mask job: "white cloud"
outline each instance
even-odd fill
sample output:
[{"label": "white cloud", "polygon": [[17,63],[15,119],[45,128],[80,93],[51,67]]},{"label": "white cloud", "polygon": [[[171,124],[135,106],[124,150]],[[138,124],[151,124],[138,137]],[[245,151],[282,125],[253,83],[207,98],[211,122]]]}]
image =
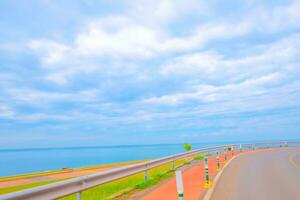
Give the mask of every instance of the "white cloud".
[{"label": "white cloud", "polygon": [[161,72],[163,75],[174,74],[188,75],[197,73],[207,74],[214,73],[220,65],[220,63],[222,59],[222,55],[219,54],[215,52],[204,52],[202,53],[194,53],[178,57],[171,60],[166,64],[162,67]]},{"label": "white cloud", "polygon": [[187,103],[191,101],[199,101],[203,103],[222,101],[229,100],[235,98],[241,98],[265,93],[269,88],[266,88],[266,84],[268,86],[278,83],[283,76],[279,73],[275,73],[253,79],[246,80],[240,83],[235,84],[231,84],[219,86],[207,85],[199,85],[195,90],[188,92],[177,93],[163,96],[159,97],[154,97],[147,99],[142,100],[143,103],[150,104],[157,104],[174,105],[183,103]]},{"label": "white cloud", "polygon": [[[271,8],[257,8],[235,19],[229,18],[211,18],[210,21],[201,20],[184,31],[173,30],[172,23],[184,16],[190,16],[190,12],[203,11],[207,7],[203,1],[167,1],[139,1],[134,3],[135,7],[126,11],[124,15],[114,15],[92,19],[82,26],[79,32],[75,32],[69,43],[46,39],[35,39],[29,42],[28,46],[40,56],[43,68],[43,75],[46,80],[59,84],[65,84],[75,76],[84,79],[86,74],[101,74],[97,79],[97,87],[108,87],[101,85],[107,80],[114,83],[118,89],[127,81],[131,81],[133,86],[137,79],[141,80],[151,80],[164,83],[168,80],[181,80],[180,87],[171,91],[158,91],[151,88],[147,90],[155,90],[147,93],[141,105],[133,105],[133,110],[150,104],[179,106],[178,105],[192,102],[209,104],[221,101],[229,101],[235,98],[251,98],[256,95],[267,94],[272,88],[284,83],[298,72],[300,36],[296,35],[272,44],[255,45],[249,44],[246,49],[238,49],[237,55],[222,55],[217,47],[209,44],[255,33],[266,34],[281,32],[283,24],[285,30],[299,26],[299,12],[296,12],[299,6],[297,2],[288,5]],[[87,102],[91,100],[97,102],[101,101],[97,91],[83,92],[50,92],[31,89],[16,89],[7,93],[14,101],[29,104],[39,103],[64,102],[73,100]],[[138,113],[140,119],[149,120],[159,117],[161,113]],[[156,70],[163,60],[167,61],[160,70]],[[154,60],[155,67],[146,63]],[[145,77],[145,71],[149,74]],[[152,97],[148,98],[151,92]],[[131,77],[126,76],[131,73]],[[160,87],[159,82],[156,86]],[[133,118],[129,120],[137,120]]]},{"label": "white cloud", "polygon": [[219,39],[228,38],[244,34],[247,30],[247,24],[206,24],[202,25],[189,35],[181,37],[173,36],[161,31],[158,29],[153,29],[142,24],[138,24],[131,19],[124,17],[109,17],[94,21],[90,23],[86,31],[81,32],[77,37],[75,44],[77,50],[77,54],[87,56],[109,57],[116,58],[132,58],[136,59],[151,58],[163,54],[190,50],[196,48],[202,48],[204,45],[212,40]]},{"label": "white cloud", "polygon": [[[185,93],[177,94],[178,100],[185,101],[188,100],[198,100],[197,103],[191,104],[191,106],[186,106],[180,105],[178,101],[175,110],[173,106],[171,111],[158,113],[152,119],[187,119],[187,122],[195,121],[195,119],[202,119],[202,124],[206,117],[213,116],[236,114],[241,114],[251,112],[263,112],[267,111],[266,115],[272,115],[268,112],[271,110],[276,110],[299,107],[298,102],[300,101],[299,94],[300,81],[296,81],[292,83],[274,88],[270,88],[263,93],[257,91],[258,87],[262,86],[262,82],[266,82],[265,78],[270,80],[267,82],[273,82],[269,79],[273,79],[276,81],[275,75],[271,75],[268,77],[263,77],[256,80],[246,81],[238,85],[232,85],[221,87],[206,87],[207,89],[202,91],[202,93]],[[157,101],[147,102],[154,106],[156,102],[160,105],[166,103],[170,105],[171,101],[162,101],[167,99],[167,95],[164,99],[151,99]],[[205,99],[205,95],[209,95],[212,94],[216,94],[218,98],[213,101],[204,102],[198,101]],[[201,127],[205,127],[205,124],[215,122],[209,120],[202,126],[201,121],[196,123]],[[223,122],[228,125],[225,118],[221,118],[219,124]],[[172,98],[176,98],[176,94],[174,94]],[[252,117],[258,117],[255,113]],[[162,110],[160,106],[158,110]]]},{"label": "white cloud", "polygon": [[[236,58],[228,58],[223,55],[216,52],[199,52],[180,56],[168,61],[161,69],[161,74],[165,76],[185,76],[189,78],[192,76],[199,80],[199,82],[209,83],[215,81],[223,83],[234,82],[259,76],[261,76],[275,72],[282,72],[291,75],[299,71],[299,67],[294,64],[300,62],[299,56],[300,54],[299,48],[300,44],[300,35],[296,34],[272,43],[263,45],[259,45],[259,48],[253,52],[247,52],[247,54]],[[254,45],[253,49],[257,49]]]},{"label": "white cloud", "polygon": [[300,3],[298,0],[294,0],[285,5],[277,6],[273,8],[266,11],[266,8],[259,8],[250,13],[249,22],[250,20],[254,27],[256,23],[258,27],[258,30],[265,32],[268,31],[268,32],[272,32],[282,30],[284,30],[288,28],[295,28],[300,27],[299,20],[300,22],[300,12],[299,14],[300,7]]},{"label": "white cloud", "polygon": [[[216,52],[211,51],[189,54],[177,57],[161,67],[161,75],[169,77],[180,77],[185,85],[183,91],[142,99],[143,103],[155,105],[169,105],[178,106],[181,104],[198,103],[203,104],[231,101],[234,99],[251,99],[255,96],[266,95],[265,98],[269,99],[267,95],[274,92],[284,85],[288,85],[292,82],[298,79],[295,75],[300,73],[299,62],[300,64],[299,54],[300,36],[296,34],[291,36],[269,44],[259,45],[258,49],[255,45],[251,50],[247,52],[245,57],[235,58],[228,58]],[[282,97],[276,97],[279,99]]]},{"label": "white cloud", "polygon": [[[119,65],[128,65],[128,62],[133,62],[137,65],[138,62],[148,61],[152,59],[159,59],[162,57],[167,57],[173,54],[189,54],[173,61],[168,58],[169,62],[163,71],[164,75],[172,71],[183,71],[180,73],[194,73],[196,68],[203,73],[212,74],[220,65],[224,65],[225,72],[225,76],[232,76],[230,66],[236,65],[240,62],[241,67],[247,67],[252,63],[254,65],[263,64],[267,58],[256,56],[256,60],[247,57],[239,60],[231,60],[211,51],[199,54],[198,53],[190,54],[190,52],[201,49],[207,49],[207,45],[216,41],[221,41],[255,33],[265,34],[266,33],[280,32],[284,23],[285,29],[298,27],[299,23],[300,14],[296,11],[300,4],[296,1],[286,5],[277,6],[269,9],[259,7],[254,9],[238,19],[214,19],[194,25],[184,35],[177,35],[168,27],[168,23],[172,23],[176,18],[188,15],[198,9],[202,11],[212,9],[207,3],[191,0],[188,2],[166,0],[157,2],[149,1],[135,2],[129,11],[124,15],[115,15],[93,19],[81,28],[79,32],[74,34],[74,40],[67,44],[45,39],[40,40],[36,39],[29,43],[30,48],[34,49],[41,58],[43,66],[50,69],[45,79],[58,84],[65,84],[74,77],[86,73],[93,73],[96,71],[105,71],[103,68],[103,63],[115,73],[119,73],[119,68],[114,69],[112,62],[119,62]],[[190,63],[184,71],[180,69],[180,63]],[[289,60],[289,55],[288,48],[284,52]],[[283,60],[283,54],[279,55],[279,52],[273,51]],[[151,22],[149,15],[153,18]],[[154,22],[158,26],[153,26]]]},{"label": "white cloud", "polygon": [[65,58],[65,54],[70,50],[68,46],[58,42],[49,40],[34,40],[29,42],[28,46],[42,56],[42,60],[45,65],[43,66],[49,66],[47,65],[55,64],[61,61]]},{"label": "white cloud", "polygon": [[7,92],[8,97],[21,104],[33,105],[37,105],[43,107],[43,106],[47,106],[48,103],[67,102],[94,102],[95,100],[99,100],[100,94],[99,96],[100,92],[96,89],[93,89],[83,90],[76,92],[64,92],[46,91],[31,89],[13,89],[9,88],[11,89],[7,89],[6,94]]},{"label": "white cloud", "polygon": [[162,28],[162,26],[170,24],[177,20],[178,18],[182,18],[196,13],[198,15],[206,15],[210,12],[210,7],[209,2],[200,0],[188,0],[184,1],[178,0],[135,0],[131,2],[131,7],[128,11],[127,15],[134,19],[140,23],[148,25],[152,27],[158,28]]},{"label": "white cloud", "polygon": [[116,58],[132,58],[136,59],[151,58],[163,54],[190,50],[196,48],[200,48],[211,40],[218,39],[228,38],[243,34],[247,31],[247,24],[226,24],[210,23],[199,26],[194,32],[189,35],[180,37],[173,36],[166,32],[159,29],[154,29],[138,23],[130,18],[118,16],[102,18],[101,19],[93,21],[89,24],[86,31],[79,33],[75,42],[75,49],[77,49],[77,54],[87,56],[109,57]]},{"label": "white cloud", "polygon": [[12,109],[5,105],[1,104],[0,105],[0,118],[9,118],[13,117],[15,113],[14,112]]},{"label": "white cloud", "polygon": [[[177,52],[191,50],[197,48],[201,48],[211,41],[236,37],[257,31],[280,31],[282,26],[295,27],[299,26],[300,15],[298,11],[300,7],[299,1],[293,1],[289,4],[279,6],[269,9],[258,7],[243,16],[237,20],[225,20],[215,19],[208,22],[200,23],[193,27],[193,31],[180,37],[175,35],[164,25],[154,27],[140,20],[149,15],[155,19],[155,23],[162,21],[166,18],[168,22],[173,18],[177,18],[201,8],[203,10],[209,8],[202,1],[188,0],[188,2],[164,0],[166,1],[135,1],[130,11],[125,15],[104,17],[92,20],[75,35],[75,39],[69,46],[56,41],[46,40],[34,40],[30,42],[29,46],[39,52],[42,57],[45,64],[51,64],[57,62],[70,53],[73,57],[84,56],[134,58],[136,59],[153,57],[163,53]],[[128,14],[136,12],[137,16]]]},{"label": "white cloud", "polygon": [[13,119],[18,120],[16,121],[29,122],[44,121],[49,120],[64,121],[68,121],[75,120],[77,117],[74,116],[69,113],[66,115],[61,113],[59,114],[50,114],[40,113],[36,113],[34,114],[29,114],[25,115],[23,114],[19,114],[13,117]]},{"label": "white cloud", "polygon": [[103,63],[108,62],[112,69],[113,62],[119,62],[119,66],[128,66],[128,63],[133,62],[141,61],[145,59],[155,58],[167,55],[174,52],[178,52],[187,51],[192,49],[201,47],[211,40],[218,38],[231,37],[243,30],[237,26],[217,25],[206,25],[196,31],[189,36],[179,37],[172,36],[167,33],[137,23],[131,19],[124,17],[114,17],[101,18],[90,22],[86,29],[77,34],[76,38],[72,44],[68,45],[59,43],[55,41],[45,40],[34,40],[29,43],[30,48],[37,52],[41,59],[43,66],[49,70],[45,79],[60,84],[65,84],[72,77],[83,73],[91,73],[97,71],[103,71]]},{"label": "white cloud", "polygon": [[75,42],[75,47],[77,50],[77,54],[85,56],[111,57],[116,58],[120,57],[131,58],[145,58],[152,57],[154,53],[159,45],[159,33],[135,22],[125,17],[107,17],[92,22],[88,25],[87,30],[80,33],[78,35]]}]

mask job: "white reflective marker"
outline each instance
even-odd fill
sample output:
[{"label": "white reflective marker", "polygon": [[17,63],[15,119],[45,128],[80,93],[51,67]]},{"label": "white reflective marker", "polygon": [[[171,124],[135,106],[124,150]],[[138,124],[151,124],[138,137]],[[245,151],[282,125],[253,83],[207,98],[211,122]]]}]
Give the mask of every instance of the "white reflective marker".
[{"label": "white reflective marker", "polygon": [[178,194],[183,194],[183,185],[182,176],[182,172],[180,171],[176,171],[175,175],[176,173],[176,180],[177,190]]}]

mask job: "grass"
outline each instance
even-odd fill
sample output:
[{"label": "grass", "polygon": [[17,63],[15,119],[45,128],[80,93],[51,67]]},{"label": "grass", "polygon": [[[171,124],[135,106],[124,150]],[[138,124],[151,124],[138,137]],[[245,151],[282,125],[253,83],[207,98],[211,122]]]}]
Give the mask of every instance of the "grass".
[{"label": "grass", "polygon": [[194,160],[200,160],[204,159],[205,155],[196,155],[194,158]]},{"label": "grass", "polygon": [[[82,194],[83,199],[88,200],[101,199],[112,200],[116,200],[127,195],[132,193],[133,191],[145,189],[173,176],[175,171],[171,170],[173,164],[169,163],[164,165],[148,170],[148,178],[147,182],[144,182],[144,173],[139,173],[135,175],[131,176],[115,181],[86,190]],[[0,188],[0,194],[4,194],[17,191],[35,187],[61,181],[66,179],[62,179],[60,180],[50,181],[46,181],[42,182],[23,185],[4,188]],[[197,155],[188,160],[184,159],[175,161],[175,166],[179,166],[189,164],[191,160],[201,160],[205,156]],[[61,200],[75,200],[76,198],[75,194],[69,196],[59,199]],[[120,163],[116,164],[103,165],[106,167],[111,167],[116,165],[120,165]],[[98,167],[96,166],[90,166],[92,167],[79,168],[82,169],[90,169]],[[136,163],[142,161],[136,161],[128,163],[131,164]]]}]

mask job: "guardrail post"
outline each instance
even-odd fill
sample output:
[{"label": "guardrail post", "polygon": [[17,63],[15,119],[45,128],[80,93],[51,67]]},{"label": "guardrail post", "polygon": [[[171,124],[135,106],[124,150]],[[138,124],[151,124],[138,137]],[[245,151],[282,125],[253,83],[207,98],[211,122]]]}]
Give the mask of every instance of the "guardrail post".
[{"label": "guardrail post", "polygon": [[205,183],[204,188],[209,188],[211,186],[211,182],[209,178],[209,173],[208,158],[206,157],[204,158],[205,172]]},{"label": "guardrail post", "polygon": [[217,162],[217,171],[220,171],[220,163],[219,152],[217,152],[216,160]]},{"label": "guardrail post", "polygon": [[175,172],[176,178],[176,182],[177,188],[178,198],[179,200],[183,200],[184,191],[183,186],[182,176],[182,172],[181,171],[177,171]]},{"label": "guardrail post", "polygon": [[175,161],[173,159],[172,164],[172,170],[176,169],[175,168]]},{"label": "guardrail post", "polygon": [[148,174],[146,169],[144,172],[144,182],[147,182],[147,176]]},{"label": "guardrail post", "polygon": [[80,191],[76,193],[76,200],[81,200],[82,198],[82,192]]}]

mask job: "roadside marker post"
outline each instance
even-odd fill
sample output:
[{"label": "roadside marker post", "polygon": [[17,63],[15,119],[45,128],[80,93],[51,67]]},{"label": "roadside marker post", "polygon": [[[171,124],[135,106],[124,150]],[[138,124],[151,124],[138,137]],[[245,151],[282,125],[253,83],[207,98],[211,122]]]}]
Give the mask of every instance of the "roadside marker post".
[{"label": "roadside marker post", "polygon": [[227,161],[227,151],[225,149],[224,156],[224,163],[228,162]]},{"label": "roadside marker post", "polygon": [[242,144],[239,145],[240,152],[242,152]]},{"label": "roadside marker post", "polygon": [[177,188],[178,198],[179,200],[183,200],[184,193],[183,184],[182,177],[182,173],[181,171],[177,171],[175,172],[176,178],[176,182]]},{"label": "roadside marker post", "polygon": [[288,147],[288,145],[286,141],[285,143],[285,147]]},{"label": "roadside marker post", "polygon": [[208,162],[208,158],[206,157],[204,158],[205,172],[205,177],[206,181],[204,187],[204,188],[208,188],[211,187],[211,182],[209,178],[209,171]]},{"label": "roadside marker post", "polygon": [[176,169],[175,168],[175,161],[173,159],[172,164],[172,170]]},{"label": "roadside marker post", "polygon": [[220,161],[219,152],[217,152],[216,160],[217,162],[217,171],[220,171]]},{"label": "roadside marker post", "polygon": [[234,149],[233,145],[231,148],[231,152],[232,158],[234,155],[234,151],[233,147]]},{"label": "roadside marker post", "polygon": [[147,180],[147,176],[148,174],[146,169],[144,172],[144,181],[146,184]]}]

